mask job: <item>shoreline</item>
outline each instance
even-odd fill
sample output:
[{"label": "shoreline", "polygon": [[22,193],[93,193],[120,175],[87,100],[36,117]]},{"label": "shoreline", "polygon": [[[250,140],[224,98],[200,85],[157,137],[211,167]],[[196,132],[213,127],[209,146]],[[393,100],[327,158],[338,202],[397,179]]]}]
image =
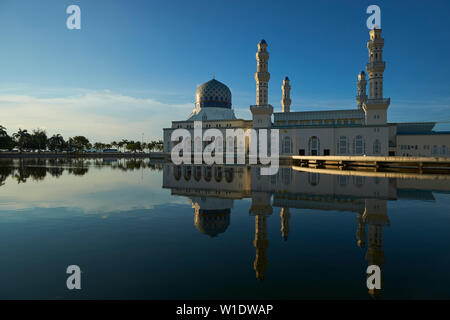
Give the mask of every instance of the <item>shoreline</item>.
[{"label": "shoreline", "polygon": [[164,159],[168,156],[163,152],[137,153],[123,153],[119,152],[115,153],[101,153],[97,152],[87,153],[65,153],[43,152],[39,153],[29,152],[0,152],[0,159],[13,159],[30,158],[28,159],[37,158],[47,159],[62,158],[139,158],[160,159]]}]

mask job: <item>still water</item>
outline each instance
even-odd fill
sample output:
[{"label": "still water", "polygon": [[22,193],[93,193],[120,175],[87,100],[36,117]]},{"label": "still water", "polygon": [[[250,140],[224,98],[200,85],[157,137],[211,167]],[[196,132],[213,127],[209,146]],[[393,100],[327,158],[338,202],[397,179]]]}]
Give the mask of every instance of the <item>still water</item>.
[{"label": "still water", "polygon": [[[432,179],[401,179],[312,173],[283,168],[274,176],[260,176],[259,169],[242,166],[218,167],[175,167],[169,164],[155,164],[140,160],[108,159],[62,161],[58,160],[4,160],[0,161],[0,299],[102,299],[312,299],[316,298],[339,299],[407,299],[450,298],[450,181],[444,177]],[[382,289],[369,292],[366,285],[366,268],[374,263],[382,269]],[[66,286],[66,267],[74,264],[82,269],[81,290],[68,290]]]}]

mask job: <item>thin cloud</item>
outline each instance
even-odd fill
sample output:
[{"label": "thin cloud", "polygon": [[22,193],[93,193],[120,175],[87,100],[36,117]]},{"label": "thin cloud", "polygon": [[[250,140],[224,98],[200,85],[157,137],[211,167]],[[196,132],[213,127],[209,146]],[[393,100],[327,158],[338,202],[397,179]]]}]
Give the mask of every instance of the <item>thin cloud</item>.
[{"label": "thin cloud", "polygon": [[45,98],[31,95],[9,94],[0,95],[1,125],[5,126],[11,134],[21,128],[31,129],[38,128],[46,129],[49,135],[59,133],[66,137],[77,135],[83,135],[94,141],[101,141],[108,142],[122,138],[140,140],[143,132],[145,140],[162,138],[162,128],[171,126],[171,120],[186,118],[193,106],[189,103],[183,104],[169,104],[150,99],[145,99],[114,93],[108,90],[97,92],[87,92],[73,96]]}]

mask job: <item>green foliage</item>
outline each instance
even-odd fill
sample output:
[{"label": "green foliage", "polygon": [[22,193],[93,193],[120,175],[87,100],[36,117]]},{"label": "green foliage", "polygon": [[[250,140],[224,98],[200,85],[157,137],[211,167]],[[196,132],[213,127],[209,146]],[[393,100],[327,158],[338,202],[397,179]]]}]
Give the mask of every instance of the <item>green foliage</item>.
[{"label": "green foliage", "polygon": [[61,151],[66,150],[68,145],[60,134],[57,134],[48,139],[47,144],[48,149],[52,151]]},{"label": "green foliage", "polygon": [[[5,149],[10,150],[17,146],[21,150],[47,150],[60,152],[63,151],[81,151],[92,148],[92,145],[86,137],[82,136],[76,136],[69,138],[66,142],[60,134],[55,134],[48,138],[45,130],[39,129],[33,130],[31,134],[28,130],[19,128],[19,130],[11,136],[8,135],[5,127],[0,124],[0,149]],[[110,143],[95,142],[93,146],[98,151],[113,148],[117,148],[121,151],[138,152],[142,152],[163,151],[163,140],[156,140],[148,142],[145,142],[122,139],[120,142],[114,141]]]},{"label": "green foliage", "polygon": [[14,148],[15,147],[15,143],[13,139],[13,138],[8,135],[5,127],[1,125],[0,126],[0,149],[6,150],[10,150]]},{"label": "green foliage", "polygon": [[68,142],[69,148],[74,149],[78,150],[76,151],[81,151],[85,149],[89,149],[91,146],[88,139],[86,137],[82,136],[77,136],[69,138]]}]

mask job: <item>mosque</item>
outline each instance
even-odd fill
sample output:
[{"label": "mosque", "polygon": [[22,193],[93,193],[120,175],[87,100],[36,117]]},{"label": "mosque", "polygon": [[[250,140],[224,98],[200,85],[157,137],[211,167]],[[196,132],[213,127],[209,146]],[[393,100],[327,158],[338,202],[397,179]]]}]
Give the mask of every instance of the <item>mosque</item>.
[{"label": "mosque", "polygon": [[[171,142],[171,134],[175,129],[184,128],[193,134],[194,121],[202,121],[203,128],[218,128],[225,137],[225,129],[243,129],[246,133],[251,129],[279,129],[279,139],[280,155],[362,155],[385,156],[431,156],[450,157],[450,132],[433,132],[435,122],[391,123],[387,122],[387,111],[390,105],[390,98],[383,97],[383,75],[386,65],[383,59],[383,50],[384,42],[381,29],[372,29],[367,46],[369,53],[369,61],[366,66],[367,75],[363,70],[358,74],[356,102],[356,107],[343,110],[317,111],[291,111],[290,81],[287,76],[283,81],[282,88],[281,112],[274,112],[273,106],[269,104],[268,89],[270,75],[268,67],[269,55],[267,41],[261,40],[258,44],[258,50],[256,54],[257,70],[255,74],[256,88],[256,104],[251,106],[252,120],[237,119],[232,108],[232,97],[231,90],[215,78],[197,87],[195,106],[192,112],[186,120],[172,122],[172,127],[163,129],[164,152],[170,152],[177,142]],[[216,141],[220,149],[225,150],[236,144],[229,141]],[[194,142],[187,138],[183,143],[190,144],[190,150],[194,150]],[[248,154],[248,143],[244,148]],[[369,86],[367,94],[367,81]]]}]

